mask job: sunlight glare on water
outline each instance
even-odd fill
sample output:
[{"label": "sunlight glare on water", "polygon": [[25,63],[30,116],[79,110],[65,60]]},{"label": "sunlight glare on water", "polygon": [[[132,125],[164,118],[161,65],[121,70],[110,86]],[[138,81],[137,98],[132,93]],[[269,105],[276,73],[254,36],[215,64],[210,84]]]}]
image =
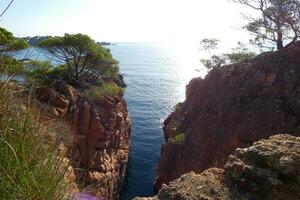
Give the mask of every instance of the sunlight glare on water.
[{"label": "sunlight glare on water", "polygon": [[159,159],[161,146],[164,142],[164,138],[162,130],[163,122],[172,111],[174,106],[179,102],[185,100],[185,87],[193,77],[204,76],[206,71],[202,69],[199,61],[200,57],[199,44],[194,44],[190,45],[162,44],[121,43],[120,43],[116,45],[109,46],[113,55],[120,63],[121,72],[124,76],[127,87],[125,93],[125,98],[127,102],[130,116],[132,121],[132,147],[128,171],[128,177],[124,193],[124,199],[131,199],[136,196],[149,196],[153,195],[153,185],[156,174],[156,169]]},{"label": "sunlight glare on water", "polygon": [[[120,63],[120,69],[127,85],[125,92],[125,98],[127,102],[129,113],[132,123],[131,150],[130,161],[128,167],[128,178],[125,186],[124,199],[128,200],[138,196],[153,196],[153,184],[155,180],[156,170],[160,155],[160,151],[161,145],[165,142],[162,129],[163,122],[172,111],[174,106],[185,99],[185,88],[191,79],[198,76],[205,76],[206,72],[199,62],[201,55],[198,44],[162,44],[128,43],[118,43],[115,45],[107,46],[111,51],[113,55]],[[30,51],[31,59],[46,60],[50,58],[37,48],[32,48]],[[29,51],[21,51],[17,57],[22,58],[26,57]]]}]

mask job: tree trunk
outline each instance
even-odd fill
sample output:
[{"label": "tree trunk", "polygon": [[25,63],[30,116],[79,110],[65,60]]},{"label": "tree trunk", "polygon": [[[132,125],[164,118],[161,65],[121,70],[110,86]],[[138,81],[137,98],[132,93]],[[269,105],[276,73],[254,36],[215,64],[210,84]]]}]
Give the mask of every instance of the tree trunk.
[{"label": "tree trunk", "polygon": [[280,49],[284,48],[283,43],[283,36],[281,32],[278,32],[278,37],[276,42],[277,46],[277,50],[281,50]]}]

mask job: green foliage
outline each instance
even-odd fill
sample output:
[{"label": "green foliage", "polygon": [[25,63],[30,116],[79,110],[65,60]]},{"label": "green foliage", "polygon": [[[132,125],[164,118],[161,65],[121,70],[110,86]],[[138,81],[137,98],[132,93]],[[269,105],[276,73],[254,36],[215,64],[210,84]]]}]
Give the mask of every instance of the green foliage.
[{"label": "green foliage", "polygon": [[22,63],[14,58],[13,58],[9,55],[14,52],[28,47],[28,44],[23,40],[19,39],[15,39],[12,33],[3,28],[0,27],[0,73],[7,75],[17,75],[21,73],[23,69]]},{"label": "green foliage", "polygon": [[252,58],[256,55],[254,52],[249,52],[237,51],[239,52],[235,52],[224,54],[226,58],[231,62],[229,63],[237,63],[242,62],[246,60],[248,60]]},{"label": "green foliage", "polygon": [[112,66],[107,66],[103,68],[102,72],[103,76],[110,77],[118,79],[119,77],[119,66],[117,65],[110,65]]},{"label": "green foliage", "polygon": [[93,40],[89,36],[81,34],[66,34],[62,37],[53,37],[43,40],[38,46],[43,49],[61,62],[65,63],[67,70],[67,75],[66,80],[71,84],[76,85],[80,84],[80,81],[93,81],[98,79],[104,76],[110,76],[112,77],[119,73],[118,63],[112,56],[109,49],[107,49],[98,44]]},{"label": "green foliage", "polygon": [[22,109],[20,102],[15,97],[11,95],[11,91],[7,89],[7,83],[1,82],[0,87],[0,186],[1,190],[0,195],[0,199],[37,199],[41,200],[52,199],[67,199],[68,191],[68,185],[66,181],[67,167],[58,156],[58,143],[46,140],[48,132],[38,123],[34,119],[34,114],[27,110]]},{"label": "green foliage", "polygon": [[29,47],[28,43],[24,40],[20,39],[16,39],[11,32],[10,32],[5,29],[0,27],[0,55],[4,53],[8,53],[14,51],[16,51],[27,48]]},{"label": "green foliage", "polygon": [[238,42],[238,46],[237,47],[232,49],[232,52],[224,54],[225,59],[229,61],[226,62],[230,64],[242,62],[248,60],[252,58],[256,55],[254,52],[252,52],[247,48],[240,42]]},{"label": "green foliage", "polygon": [[172,144],[183,144],[185,141],[185,136],[186,138],[185,133],[177,133],[174,137],[170,138],[169,138],[168,142]]},{"label": "green foliage", "polygon": [[67,71],[66,73],[67,70],[65,65],[61,65],[56,67],[53,66],[50,61],[39,61],[33,60],[28,62],[24,63],[24,73],[26,76],[27,82],[30,86],[33,82],[40,84],[48,85],[51,86],[54,82],[58,80],[63,79],[66,77]]},{"label": "green foliage", "polygon": [[299,39],[300,35],[300,4],[299,0],[238,0],[233,0],[252,9],[258,13],[254,16],[246,16],[248,23],[244,28],[254,35],[254,39],[251,39],[250,42],[262,48],[272,49],[274,46],[278,49],[284,48],[284,46],[289,45],[295,42]]},{"label": "green foliage", "polygon": [[[252,52],[241,43],[239,41],[237,47],[232,49],[232,52],[218,55],[213,55],[208,59],[202,59],[200,60],[205,67],[209,70],[231,64],[242,62],[248,60],[252,58],[256,55],[254,52]],[[213,53],[210,51],[213,49],[209,48],[211,49],[206,49],[209,53]],[[209,39],[208,41],[219,41],[217,40]],[[218,46],[218,43],[217,43],[213,46]]]},{"label": "green foliage", "polygon": [[105,96],[117,96],[121,91],[122,93],[123,89],[114,83],[102,83],[102,85],[98,86],[91,86],[91,88],[85,92],[85,96],[92,99],[97,99],[101,98]]},{"label": "green foliage", "polygon": [[51,37],[52,36],[36,36],[32,37],[24,37],[19,39],[22,39],[28,42],[30,46],[38,46],[38,44],[42,41]]},{"label": "green foliage", "polygon": [[221,67],[224,65],[225,65],[225,57],[223,55],[219,56],[215,55],[213,55],[208,59],[201,59],[200,62],[209,70],[216,68]]},{"label": "green foliage", "polygon": [[4,55],[0,55],[0,73],[7,75],[17,75],[22,74],[23,70],[23,66],[21,62],[17,60],[16,59],[9,56]]}]

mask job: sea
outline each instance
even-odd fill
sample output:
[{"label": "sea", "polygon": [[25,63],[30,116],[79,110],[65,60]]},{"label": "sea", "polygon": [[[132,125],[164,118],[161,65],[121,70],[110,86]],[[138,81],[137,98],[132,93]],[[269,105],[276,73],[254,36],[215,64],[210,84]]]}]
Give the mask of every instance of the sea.
[{"label": "sea", "polygon": [[[156,169],[159,161],[161,149],[161,145],[165,143],[162,129],[164,121],[173,110],[177,103],[184,101],[185,97],[185,90],[186,86],[192,78],[205,75],[206,71],[200,64],[201,53],[200,49],[200,45],[196,43],[192,44],[180,44],[134,43],[114,43],[114,45],[104,46],[110,49],[112,54],[119,62],[121,72],[127,85],[125,92],[125,98],[127,102],[129,114],[132,122],[131,141],[131,153],[127,173],[127,177],[122,196],[122,200],[130,200],[136,196],[143,197],[154,196],[154,189],[153,185],[156,177]],[[44,60],[48,57],[35,50],[30,50],[27,56],[25,52],[19,55],[19,58],[26,57],[33,57],[37,59]]]},{"label": "sea", "polygon": [[162,129],[163,122],[174,109],[174,105],[185,100],[185,88],[191,79],[198,76],[202,76],[207,72],[201,67],[200,60],[201,53],[197,44],[176,45],[170,44],[121,43],[108,46],[112,54],[120,63],[120,70],[124,77],[127,87],[125,91],[125,97],[132,123],[131,150],[126,183],[124,188],[123,199],[130,200],[134,197],[138,196],[142,197],[153,196],[154,192],[153,185],[156,175],[156,170],[160,156],[161,146],[165,141]]}]

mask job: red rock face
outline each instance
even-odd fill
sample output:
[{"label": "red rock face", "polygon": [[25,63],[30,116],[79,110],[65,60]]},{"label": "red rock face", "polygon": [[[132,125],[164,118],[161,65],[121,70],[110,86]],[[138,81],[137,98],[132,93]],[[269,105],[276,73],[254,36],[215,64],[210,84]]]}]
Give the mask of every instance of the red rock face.
[{"label": "red rock face", "polygon": [[57,84],[54,89],[43,87],[38,88],[37,93],[38,99],[47,105],[52,113],[56,117],[64,118],[70,125],[70,137],[72,137],[73,145],[71,145],[71,160],[73,160],[76,174],[76,179],[79,187],[85,191],[104,199],[116,199],[119,191],[123,183],[130,149],[130,134],[131,126],[126,103],[121,94],[115,97],[111,97],[105,96],[101,98],[91,101],[79,94],[79,92],[70,86],[62,84]]},{"label": "red rock face", "polygon": [[[259,139],[267,138],[271,135],[282,132],[300,135],[300,43],[280,51],[261,55],[249,61],[243,63],[212,70],[204,79],[198,78],[191,80],[186,90],[186,99],[182,104],[178,105],[176,110],[165,120],[164,132],[167,143],[163,145],[161,157],[158,168],[158,177],[156,183],[156,189],[160,188],[162,183],[166,183],[179,177],[183,174],[190,171],[201,172],[206,169],[213,166],[222,167],[226,161],[227,156],[232,153],[238,147],[247,147]],[[178,133],[184,133],[185,137],[184,141],[180,143],[172,143],[170,138],[175,138]]]}]

